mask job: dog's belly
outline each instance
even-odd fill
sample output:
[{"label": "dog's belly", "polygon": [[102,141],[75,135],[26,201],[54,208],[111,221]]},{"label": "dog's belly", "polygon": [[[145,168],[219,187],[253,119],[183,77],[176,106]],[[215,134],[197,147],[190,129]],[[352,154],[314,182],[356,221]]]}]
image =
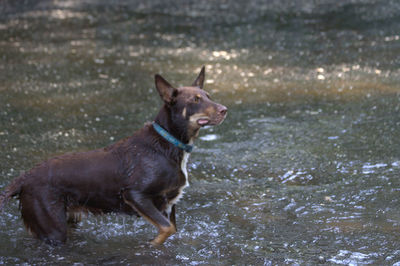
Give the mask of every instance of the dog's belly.
[{"label": "dog's belly", "polygon": [[92,194],[82,198],[78,201],[73,199],[69,204],[70,205],[68,208],[73,210],[75,209],[87,211],[91,212],[95,214],[108,213],[123,213],[131,215],[137,215],[137,213],[128,205],[123,201],[120,195],[94,195]]}]

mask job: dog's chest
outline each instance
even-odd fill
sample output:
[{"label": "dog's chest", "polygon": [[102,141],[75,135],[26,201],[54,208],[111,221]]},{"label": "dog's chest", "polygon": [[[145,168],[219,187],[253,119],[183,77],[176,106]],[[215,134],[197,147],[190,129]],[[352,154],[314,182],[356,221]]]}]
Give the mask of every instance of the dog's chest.
[{"label": "dog's chest", "polygon": [[167,208],[167,212],[169,213],[171,209],[172,205],[176,204],[181,198],[183,195],[183,191],[185,187],[189,186],[188,174],[187,169],[187,165],[190,154],[186,152],[184,152],[183,157],[181,163],[181,170],[185,179],[185,183],[181,186],[178,189],[177,193],[175,197],[169,200]]},{"label": "dog's chest", "polygon": [[185,179],[185,183],[183,187],[182,188],[182,189],[186,187],[187,186],[189,186],[188,178],[187,165],[190,154],[191,153],[184,152],[184,153],[181,163],[181,171],[183,172]]}]

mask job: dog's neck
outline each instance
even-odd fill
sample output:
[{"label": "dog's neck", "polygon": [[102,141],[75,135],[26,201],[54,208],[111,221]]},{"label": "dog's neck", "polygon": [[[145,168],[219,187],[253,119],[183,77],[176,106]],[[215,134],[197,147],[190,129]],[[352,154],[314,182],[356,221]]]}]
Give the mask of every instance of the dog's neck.
[{"label": "dog's neck", "polygon": [[183,117],[181,122],[178,118],[178,121],[176,121],[172,118],[172,114],[170,109],[165,103],[164,105],[159,112],[154,121],[162,127],[178,140],[185,144],[192,142],[195,136],[196,135],[190,134],[190,133],[187,127],[187,122],[185,122]]}]

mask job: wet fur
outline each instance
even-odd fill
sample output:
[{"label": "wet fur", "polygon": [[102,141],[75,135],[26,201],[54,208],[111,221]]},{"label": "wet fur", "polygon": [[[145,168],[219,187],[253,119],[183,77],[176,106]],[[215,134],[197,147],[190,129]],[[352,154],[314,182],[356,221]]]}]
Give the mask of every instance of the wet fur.
[{"label": "wet fur", "polygon": [[[22,218],[28,230],[36,237],[49,243],[66,242],[68,223],[78,223],[82,213],[104,214],[110,212],[141,216],[158,228],[159,234],[151,243],[160,245],[172,234],[176,232],[175,205],[181,197],[184,189],[188,184],[186,165],[189,155],[164,139],[153,129],[152,124],[148,123],[133,135],[107,147],[86,152],[67,154],[52,158],[36,166],[13,181],[5,190],[0,198],[0,211],[13,196],[19,196]],[[174,88],[158,74],[155,78],[157,90],[165,103],[154,120],[171,134],[185,143],[192,142],[201,127],[192,118],[200,115],[208,118],[211,126],[222,122],[226,114],[226,107],[211,101],[206,92],[202,90],[204,79],[204,66],[192,87]],[[203,99],[199,100],[199,94]]]}]

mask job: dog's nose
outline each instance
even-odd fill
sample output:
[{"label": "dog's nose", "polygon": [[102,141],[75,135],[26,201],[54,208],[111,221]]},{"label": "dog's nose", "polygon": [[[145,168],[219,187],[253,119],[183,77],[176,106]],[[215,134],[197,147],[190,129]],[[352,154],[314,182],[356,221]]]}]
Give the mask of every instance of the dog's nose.
[{"label": "dog's nose", "polygon": [[220,114],[224,116],[226,115],[227,111],[227,107],[223,106],[220,106],[218,111],[219,111]]}]

